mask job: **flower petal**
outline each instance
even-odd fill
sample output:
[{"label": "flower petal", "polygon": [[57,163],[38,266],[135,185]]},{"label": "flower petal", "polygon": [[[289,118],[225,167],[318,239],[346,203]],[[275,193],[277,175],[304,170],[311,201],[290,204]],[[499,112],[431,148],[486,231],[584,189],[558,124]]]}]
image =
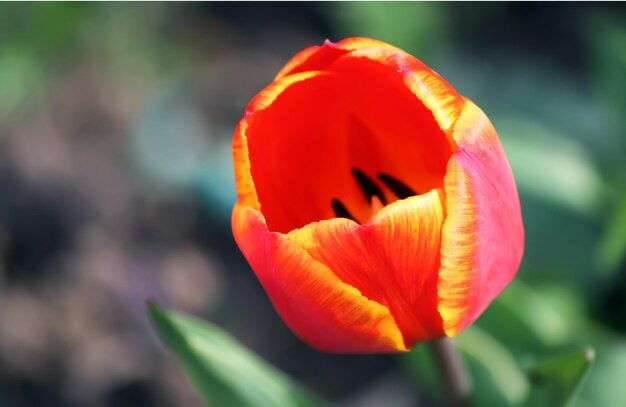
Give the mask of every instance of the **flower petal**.
[{"label": "flower petal", "polygon": [[421,340],[443,337],[443,325],[437,309],[437,287],[439,264],[439,233],[444,216],[440,190],[433,190],[425,194],[398,201],[381,209],[367,224],[361,226],[347,219],[334,219],[313,223],[289,233],[287,237],[300,245],[315,259],[326,265],[345,283],[358,289],[365,297],[384,305],[390,310],[404,338],[406,348]]},{"label": "flower petal", "polygon": [[246,133],[248,126],[248,121],[244,118],[238,124],[233,136],[232,147],[236,189],[239,201],[243,204],[258,210],[260,209],[260,204],[252,178],[249,157],[248,141]]},{"label": "flower petal", "polygon": [[236,188],[239,200],[243,204],[259,210],[260,206],[258,197],[251,173],[251,163],[250,165],[247,131],[249,124],[248,117],[267,108],[287,89],[297,83],[303,81],[320,76],[325,74],[319,72],[309,71],[297,75],[293,75],[280,81],[275,81],[252,99],[246,108],[246,112],[235,130],[232,145]]},{"label": "flower petal", "polygon": [[357,58],[366,58],[390,67],[403,77],[404,83],[411,91],[431,112],[442,130],[448,130],[454,125],[465,103],[465,99],[456,92],[452,86],[435,72],[418,59],[398,49],[377,47],[379,48],[370,48],[356,49],[333,62],[327,69],[337,71],[346,60]]},{"label": "flower petal", "polygon": [[438,271],[440,267],[440,234],[445,215],[443,189],[436,189],[424,194],[397,201],[379,211],[363,228],[362,238],[370,252],[376,254],[377,261],[376,270],[388,294],[389,307],[405,337],[405,342],[410,346],[419,341],[433,339],[443,336],[443,323],[438,311],[437,285],[439,278]]},{"label": "flower petal", "polygon": [[345,54],[353,50],[365,48],[387,48],[397,50],[397,48],[378,40],[360,37],[354,37],[345,39],[337,43],[326,40],[322,46],[312,46],[305,49],[296,54],[281,70],[278,74],[275,79],[276,80],[295,73],[313,70],[323,70],[336,59]]},{"label": "flower petal", "polygon": [[383,48],[396,50],[401,51],[400,49],[385,42],[370,38],[364,37],[350,37],[352,38],[347,38],[340,41],[335,45],[344,50],[350,51],[367,48]]},{"label": "flower petal", "polygon": [[472,101],[468,101],[454,127],[453,136],[458,146],[458,150],[449,161],[445,181],[446,207],[446,219],[443,226],[441,242],[441,268],[439,276],[439,307],[447,336],[453,336],[474,321],[516,274],[522,257],[524,241],[522,221],[518,195],[509,165],[495,131],[485,114]]},{"label": "flower petal", "polygon": [[306,250],[279,233],[269,232],[260,212],[237,202],[233,212],[233,233],[238,244],[270,298],[277,311],[290,328],[303,340],[319,350],[334,352],[367,353],[380,353],[406,351],[402,336],[388,308],[363,296],[357,289],[343,282],[325,265],[313,259]]}]

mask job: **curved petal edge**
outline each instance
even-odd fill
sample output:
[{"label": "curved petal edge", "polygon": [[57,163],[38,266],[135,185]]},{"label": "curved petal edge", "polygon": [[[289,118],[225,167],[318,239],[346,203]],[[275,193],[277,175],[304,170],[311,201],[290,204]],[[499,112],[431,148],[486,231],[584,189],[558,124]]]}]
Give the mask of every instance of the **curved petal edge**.
[{"label": "curved petal edge", "polygon": [[328,267],[312,258],[305,249],[290,240],[283,234],[268,231],[261,213],[237,202],[233,212],[232,222],[235,239],[271,300],[276,310],[291,329],[304,341],[319,350],[330,352],[365,353],[391,353],[407,350],[400,331],[388,308],[363,296],[357,289],[341,281]]},{"label": "curved petal edge", "polygon": [[446,207],[447,216],[442,228],[440,278],[438,286],[439,298],[439,310],[444,321],[445,332],[449,336],[454,336],[476,319],[515,275],[521,262],[524,244],[524,235],[518,193],[508,162],[494,128],[484,113],[468,100],[454,127],[452,135],[459,147],[449,162],[445,179]]}]

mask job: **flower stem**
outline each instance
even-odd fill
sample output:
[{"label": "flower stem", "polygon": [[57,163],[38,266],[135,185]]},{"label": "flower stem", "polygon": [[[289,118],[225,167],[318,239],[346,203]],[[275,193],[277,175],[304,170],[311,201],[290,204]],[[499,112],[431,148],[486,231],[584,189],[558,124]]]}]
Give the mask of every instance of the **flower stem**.
[{"label": "flower stem", "polygon": [[463,362],[455,347],[448,338],[441,339],[428,342],[432,358],[438,367],[441,386],[447,405],[451,407],[471,406],[471,383]]}]

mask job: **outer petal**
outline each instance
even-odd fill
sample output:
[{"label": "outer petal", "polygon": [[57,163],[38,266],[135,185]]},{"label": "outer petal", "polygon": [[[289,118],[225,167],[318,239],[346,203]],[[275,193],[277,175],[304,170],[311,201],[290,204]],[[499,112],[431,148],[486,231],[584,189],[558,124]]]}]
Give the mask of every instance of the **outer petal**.
[{"label": "outer petal", "polygon": [[437,287],[439,264],[439,246],[440,228],[444,217],[441,191],[433,190],[425,194],[398,201],[382,209],[366,224],[361,226],[347,219],[334,219],[313,223],[286,235],[308,251],[311,256],[329,267],[344,282],[355,287],[368,298],[388,307],[402,333],[407,348],[421,340],[443,337],[443,326],[437,307]]},{"label": "outer petal", "polygon": [[517,272],[522,257],[524,240],[519,198],[509,165],[495,131],[485,114],[469,100],[455,125],[453,134],[459,149],[449,161],[445,184],[447,216],[443,226],[441,245],[441,265],[439,285],[439,307],[447,336],[454,336],[478,317]]},{"label": "outer petal", "polygon": [[434,339],[443,336],[443,323],[437,308],[437,286],[439,277],[440,259],[439,252],[441,229],[445,214],[442,190],[437,189],[421,195],[398,201],[380,210],[362,229],[362,238],[369,252],[376,256],[375,272],[380,276],[381,283],[388,295],[389,306],[405,337],[405,341],[409,347],[420,341]]},{"label": "outer petal", "polygon": [[354,37],[345,39],[337,43],[326,40],[322,46],[311,46],[296,54],[281,70],[276,77],[276,80],[295,73],[313,70],[320,70],[324,69],[333,61],[343,55],[353,50],[365,48],[387,48],[397,50],[399,49],[381,41],[360,37]]},{"label": "outer petal", "polygon": [[355,288],[341,281],[328,267],[312,258],[305,249],[291,241],[281,234],[268,231],[261,214],[253,208],[236,203],[232,219],[235,239],[269,296],[274,306],[283,319],[296,334],[312,346],[320,350],[333,352],[370,353],[396,352],[406,350],[401,334],[387,307],[366,298]]}]

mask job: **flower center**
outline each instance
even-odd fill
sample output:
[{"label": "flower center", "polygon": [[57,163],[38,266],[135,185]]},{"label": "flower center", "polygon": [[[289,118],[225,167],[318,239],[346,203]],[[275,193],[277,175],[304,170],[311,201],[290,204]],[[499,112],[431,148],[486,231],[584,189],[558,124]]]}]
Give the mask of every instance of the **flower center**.
[{"label": "flower center", "polygon": [[[404,199],[418,194],[401,181],[387,174],[381,173],[377,173],[377,179],[383,184],[381,188],[375,180],[371,178],[364,172],[357,168],[353,168],[351,172],[366,201],[370,207],[370,211],[369,215],[366,219],[362,219],[360,223],[364,223],[386,205],[387,201],[383,188],[385,188],[398,199]],[[331,201],[331,205],[336,216],[350,219],[356,222],[360,222],[350,212],[341,200],[336,198]]]},{"label": "flower center", "polygon": [[335,62],[328,70],[291,83],[276,96],[273,92],[280,87],[280,82],[272,85],[258,100],[273,100],[267,107],[248,115],[246,133],[250,173],[261,211],[270,230],[285,233],[313,222],[340,217],[350,218],[365,224],[378,209],[397,200],[429,191],[442,185],[452,148],[433,115],[411,90],[397,71],[377,62],[362,58],[352,58]]}]

